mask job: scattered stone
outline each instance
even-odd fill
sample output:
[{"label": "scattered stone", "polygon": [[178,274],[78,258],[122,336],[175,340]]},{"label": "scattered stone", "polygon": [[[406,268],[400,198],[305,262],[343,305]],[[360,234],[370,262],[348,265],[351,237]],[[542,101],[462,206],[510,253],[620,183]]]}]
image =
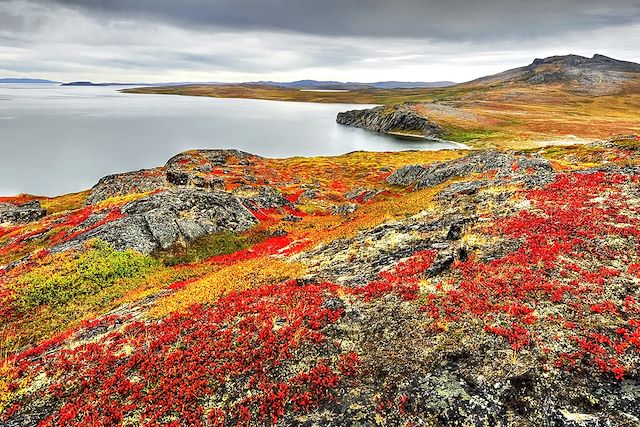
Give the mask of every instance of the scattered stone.
[{"label": "scattered stone", "polygon": [[315,189],[307,189],[301,194],[299,199],[306,199],[311,200],[316,199],[319,195],[319,190]]},{"label": "scattered stone", "polygon": [[332,214],[345,216],[354,213],[359,207],[359,205],[354,203],[344,203],[346,204],[335,205],[331,207],[331,210]]},{"label": "scattered stone", "polygon": [[250,209],[276,209],[286,206],[293,207],[292,203],[284,197],[280,190],[272,187],[260,187],[257,194],[242,198],[242,201],[245,206]]},{"label": "scattered stone", "polygon": [[46,216],[46,210],[42,208],[39,201],[35,200],[18,205],[9,203],[0,202],[0,224],[23,224],[36,221]]},{"label": "scattered stone", "polygon": [[349,200],[356,200],[360,203],[365,203],[373,198],[384,190],[378,189],[368,189],[359,187],[351,190],[345,194],[345,198]]},{"label": "scattered stone", "polygon": [[441,201],[449,201],[457,197],[465,195],[475,195],[481,189],[489,187],[490,183],[486,180],[479,180],[475,181],[469,181],[453,183],[437,194],[437,198]]}]

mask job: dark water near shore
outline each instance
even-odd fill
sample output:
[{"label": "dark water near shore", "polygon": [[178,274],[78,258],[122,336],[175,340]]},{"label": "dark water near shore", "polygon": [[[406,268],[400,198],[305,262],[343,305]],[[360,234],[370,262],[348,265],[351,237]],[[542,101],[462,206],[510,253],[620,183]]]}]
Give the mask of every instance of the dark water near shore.
[{"label": "dark water near shore", "polygon": [[357,150],[381,151],[456,148],[453,144],[396,138],[335,124],[336,113],[349,109],[370,107],[359,105],[296,103],[232,99],[221,99],[157,95],[121,94],[116,87],[62,87],[51,85],[0,85],[0,195],[23,193],[53,195],[83,190],[90,187],[103,175],[163,165],[173,154],[193,148],[234,148],[269,157],[337,155]]}]

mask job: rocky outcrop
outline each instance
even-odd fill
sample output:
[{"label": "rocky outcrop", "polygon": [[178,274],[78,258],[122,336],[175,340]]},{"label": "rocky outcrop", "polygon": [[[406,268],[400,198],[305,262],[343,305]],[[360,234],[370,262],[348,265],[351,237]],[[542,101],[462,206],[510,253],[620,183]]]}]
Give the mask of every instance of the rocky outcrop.
[{"label": "rocky outcrop", "polygon": [[[113,197],[137,193],[151,192],[176,187],[190,186],[213,191],[223,191],[226,187],[225,175],[231,168],[245,168],[251,166],[259,157],[242,151],[221,149],[217,150],[192,150],[181,153],[171,158],[164,167],[110,175],[103,178],[93,187],[90,194],[86,200],[85,205],[93,205]],[[245,177],[248,182],[253,180],[248,172]]]},{"label": "rocky outcrop", "polygon": [[317,281],[328,281],[354,287],[358,287],[377,279],[381,271],[393,268],[396,264],[417,251],[428,250],[438,250],[438,256],[433,265],[433,270],[429,274],[438,274],[442,268],[446,269],[455,259],[460,259],[460,246],[456,241],[460,239],[462,227],[476,221],[475,216],[465,217],[457,213],[435,219],[424,212],[401,221],[390,222],[360,233],[352,238],[338,239],[326,244],[321,245],[308,252],[301,254],[297,258],[308,266],[310,275]]},{"label": "rocky outcrop", "polygon": [[86,200],[84,205],[92,205],[110,198],[135,193],[140,193],[153,191],[166,188],[168,184],[163,171],[160,167],[155,169],[141,170],[132,172],[109,175],[102,178],[98,182],[91,190],[90,194]]},{"label": "rocky outcrop", "polygon": [[250,166],[261,157],[238,150],[221,150],[205,150],[189,151],[176,155],[167,162],[166,167],[167,171],[166,176],[168,182],[174,185],[187,186],[185,185],[214,190],[225,190],[225,168],[244,167]]},{"label": "rocky outcrop", "polygon": [[36,221],[42,218],[46,215],[46,210],[41,207],[40,202],[36,200],[17,205],[12,203],[0,203],[0,224],[6,223],[11,224],[22,224]]},{"label": "rocky outcrop", "polygon": [[274,209],[281,208],[285,206],[291,207],[294,205],[289,201],[287,200],[279,190],[274,188],[265,186],[261,188],[253,194],[242,198],[242,203],[251,210]]},{"label": "rocky outcrop", "polygon": [[426,188],[441,184],[453,178],[460,178],[482,173],[495,172],[497,180],[508,180],[512,182],[522,182],[529,188],[538,187],[553,181],[555,174],[549,161],[540,157],[521,155],[495,151],[481,151],[456,160],[433,163],[427,166],[419,165],[407,165],[392,173],[387,179],[388,184],[403,186],[410,186],[414,185],[416,189]]},{"label": "rocky outcrop", "polygon": [[[181,188],[150,195],[124,205],[121,209],[123,217],[97,227],[51,249],[55,252],[82,247],[85,242],[91,239],[99,239],[108,243],[117,250],[131,249],[143,253],[150,253],[159,249],[166,249],[178,243],[186,243],[205,235],[225,231],[242,232],[258,222],[256,218],[233,194],[222,192],[208,192],[196,189]],[[99,222],[105,214],[94,214],[77,228],[86,229]]]},{"label": "rocky outcrop", "polygon": [[337,123],[366,129],[372,131],[393,134],[399,134],[410,135],[428,138],[441,138],[444,133],[444,129],[434,122],[416,113],[409,103],[396,106],[383,106],[365,110],[353,110],[339,113],[337,117]]}]

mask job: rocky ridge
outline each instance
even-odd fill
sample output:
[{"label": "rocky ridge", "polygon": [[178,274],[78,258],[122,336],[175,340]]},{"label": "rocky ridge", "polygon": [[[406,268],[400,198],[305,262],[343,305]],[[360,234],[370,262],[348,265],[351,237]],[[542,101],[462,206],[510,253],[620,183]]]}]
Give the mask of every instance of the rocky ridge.
[{"label": "rocky ridge", "polygon": [[421,116],[415,112],[410,104],[403,104],[395,106],[383,106],[365,110],[353,110],[339,113],[336,120],[340,124],[357,127],[376,132],[409,136],[413,136],[427,138],[441,138],[444,133],[442,127],[427,118]]}]

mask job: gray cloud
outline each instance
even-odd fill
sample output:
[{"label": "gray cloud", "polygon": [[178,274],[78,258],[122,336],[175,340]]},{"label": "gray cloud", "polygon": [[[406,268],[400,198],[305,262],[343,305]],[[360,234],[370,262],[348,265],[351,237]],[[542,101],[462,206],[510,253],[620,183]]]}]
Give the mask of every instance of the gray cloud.
[{"label": "gray cloud", "polygon": [[572,53],[590,55],[597,52],[634,61],[640,60],[640,1],[620,0],[613,6],[591,0],[485,1],[435,0],[330,0],[318,1],[296,0],[135,0],[0,0],[0,76],[46,77],[61,80],[132,81],[242,81],[263,79],[288,80],[307,78],[359,81],[390,80],[466,80],[528,63],[535,57]]},{"label": "gray cloud", "polygon": [[338,36],[391,37],[460,40],[494,39],[508,37],[527,37],[560,34],[574,30],[591,30],[605,26],[626,24],[639,21],[640,15],[640,2],[636,0],[617,0],[613,2],[598,0],[358,0],[179,0],[52,0],[59,3],[83,8],[92,12],[147,19],[154,18],[185,25],[212,26],[239,29],[291,31],[309,34]]}]

